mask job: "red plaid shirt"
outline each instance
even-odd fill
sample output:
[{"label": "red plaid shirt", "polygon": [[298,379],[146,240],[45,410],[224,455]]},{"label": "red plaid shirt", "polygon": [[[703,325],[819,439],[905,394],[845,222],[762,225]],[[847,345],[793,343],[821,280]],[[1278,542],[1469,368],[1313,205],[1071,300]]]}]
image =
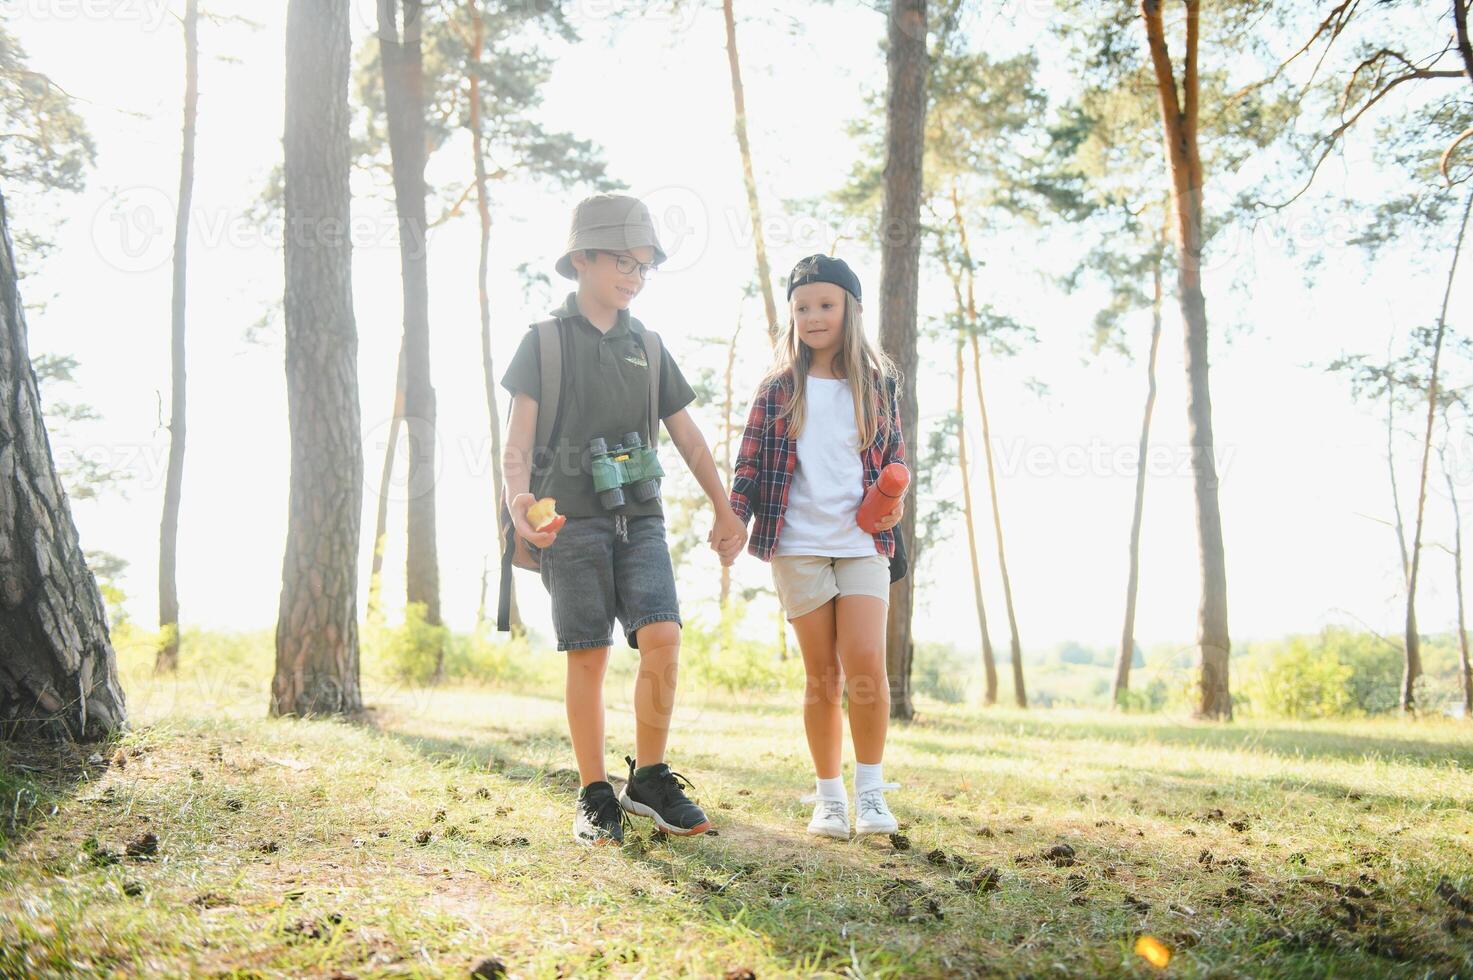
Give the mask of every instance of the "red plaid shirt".
[{"label": "red plaid shirt", "polygon": [[[754,397],[737,458],[730,497],[731,508],[745,522],[755,516],[748,544],[748,552],[769,562],[778,544],[797,458],[796,440],[787,435],[787,420],[780,417],[791,395],[792,375],[766,383]],[[874,443],[860,453],[863,464],[863,491],[867,491],[888,463],[906,460],[894,383],[887,383],[888,420],[882,424]],[[874,534],[877,553],[893,558],[895,546],[893,529]]]}]

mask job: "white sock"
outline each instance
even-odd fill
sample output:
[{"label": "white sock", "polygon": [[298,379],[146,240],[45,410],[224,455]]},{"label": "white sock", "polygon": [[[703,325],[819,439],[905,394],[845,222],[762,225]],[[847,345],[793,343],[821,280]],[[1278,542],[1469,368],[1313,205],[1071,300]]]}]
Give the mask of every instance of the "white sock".
[{"label": "white sock", "polygon": [[816,794],[819,799],[847,802],[847,797],[842,776],[828,779],[816,778]]},{"label": "white sock", "polygon": [[867,790],[878,786],[883,783],[882,770],[882,763],[868,764],[856,762],[855,769],[855,788],[856,796]]}]

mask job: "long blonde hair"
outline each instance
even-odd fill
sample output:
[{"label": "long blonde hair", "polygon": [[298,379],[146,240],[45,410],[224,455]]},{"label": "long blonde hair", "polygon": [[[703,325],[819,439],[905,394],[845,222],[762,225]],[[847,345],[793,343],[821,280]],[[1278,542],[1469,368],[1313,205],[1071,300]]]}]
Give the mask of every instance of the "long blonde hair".
[{"label": "long blonde hair", "polygon": [[[892,379],[899,385],[898,373],[888,357],[873,347],[865,335],[858,301],[845,289],[842,333],[833,365],[848,381],[854,406],[860,451],[868,449],[892,424],[887,402],[886,381]],[[801,434],[806,416],[806,384],[813,358],[812,348],[802,341],[790,310],[788,323],[776,339],[774,364],[764,379],[763,384],[792,382],[791,396],[779,417],[787,420],[787,434],[795,439]]]}]

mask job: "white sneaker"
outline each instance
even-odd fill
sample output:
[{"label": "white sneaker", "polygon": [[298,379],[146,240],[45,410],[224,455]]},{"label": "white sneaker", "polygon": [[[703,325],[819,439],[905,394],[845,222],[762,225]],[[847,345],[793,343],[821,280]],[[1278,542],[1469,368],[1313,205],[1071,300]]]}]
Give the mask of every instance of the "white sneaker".
[{"label": "white sneaker", "polygon": [[898,822],[886,803],[884,796],[885,791],[899,788],[899,783],[881,783],[856,794],[856,835],[895,833],[898,829]]},{"label": "white sneaker", "polygon": [[811,834],[842,840],[848,840],[850,836],[850,825],[847,800],[835,800],[818,797],[815,793],[803,797],[800,802],[815,804],[812,817],[806,831]]}]

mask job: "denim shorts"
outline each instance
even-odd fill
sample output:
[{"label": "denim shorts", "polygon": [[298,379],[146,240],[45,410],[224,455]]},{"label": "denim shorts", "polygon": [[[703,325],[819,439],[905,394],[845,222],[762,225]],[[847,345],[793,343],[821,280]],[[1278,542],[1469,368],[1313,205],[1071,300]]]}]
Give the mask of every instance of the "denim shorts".
[{"label": "denim shorts", "polygon": [[542,582],[549,592],[558,651],[566,651],[611,646],[615,617],[621,622],[628,645],[637,649],[636,632],[645,625],[662,621],[681,622],[672,566],[662,516],[627,517],[627,541],[617,538],[613,516],[569,517],[552,545],[540,552]]}]

